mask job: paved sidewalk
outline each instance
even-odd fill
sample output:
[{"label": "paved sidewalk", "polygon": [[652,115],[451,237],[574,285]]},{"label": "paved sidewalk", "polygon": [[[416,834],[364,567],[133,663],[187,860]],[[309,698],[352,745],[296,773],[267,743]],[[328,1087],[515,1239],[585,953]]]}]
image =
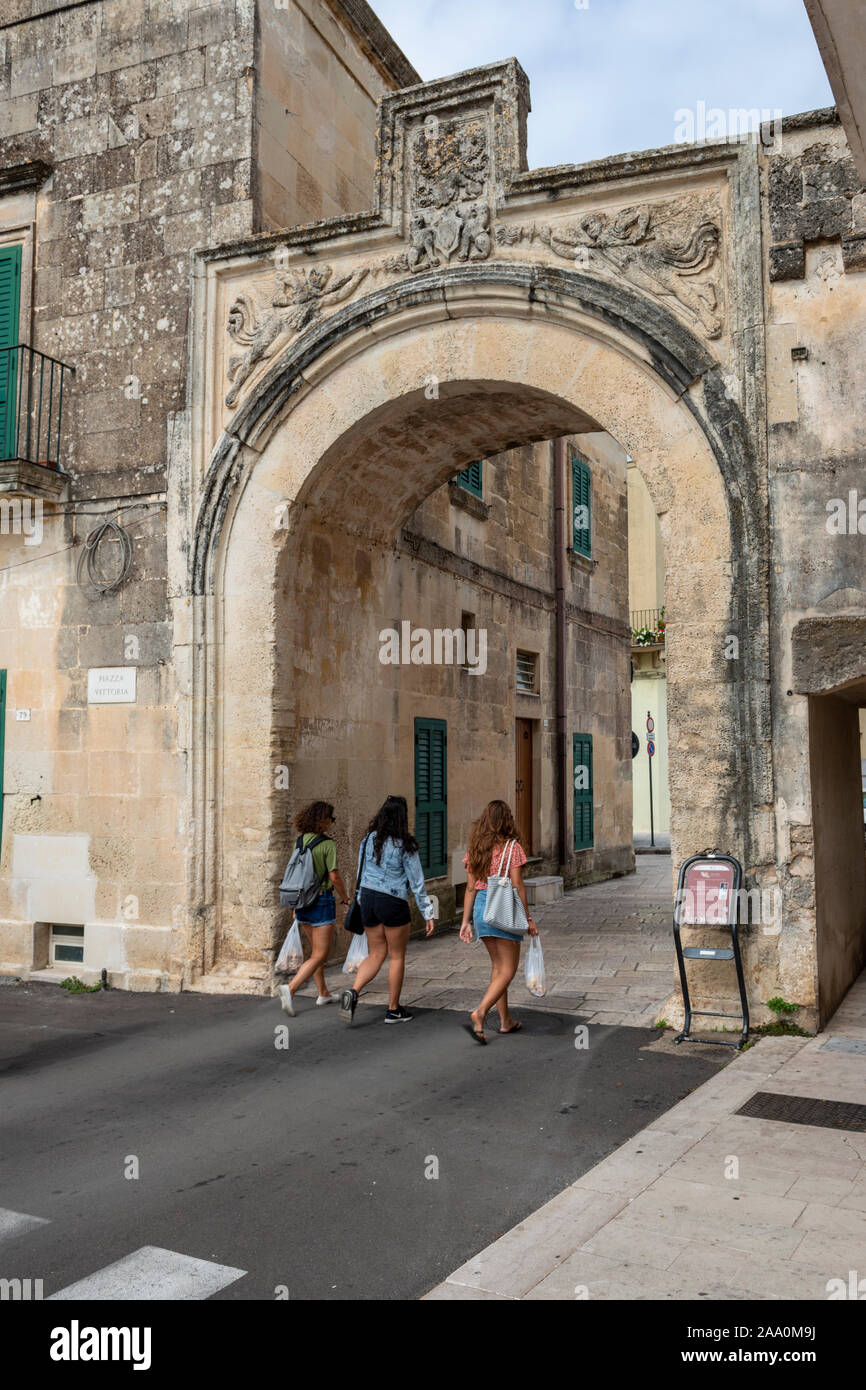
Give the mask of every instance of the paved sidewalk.
[{"label": "paved sidewalk", "polygon": [[866,1132],[749,1118],[734,1113],[758,1091],[863,1104],[866,1093],[866,1052],[855,1049],[866,1040],[866,976],[864,972],[824,1032],[813,1039],[764,1038],[550,1202],[460,1268],[426,1296],[436,1300],[495,1299],[528,1300],[619,1299],[826,1300],[831,1279],[848,1289],[866,1276]]},{"label": "paved sidewalk", "polygon": [[[555,904],[537,907],[536,916],[542,940],[548,984],[548,994],[537,1000],[526,990],[521,963],[510,995],[513,1006],[578,1014],[583,1022],[646,1027],[655,1023],[675,984],[675,960],[671,928],[673,891],[669,856],[639,856],[636,873],[571,891]],[[403,1003],[427,1008],[474,1009],[489,981],[489,959],[482,944],[465,945],[454,930],[428,940],[412,940],[408,951]],[[388,1005],[385,967],[372,988],[362,995],[366,1003]],[[344,987],[348,980],[337,967],[325,974],[332,993]]]}]

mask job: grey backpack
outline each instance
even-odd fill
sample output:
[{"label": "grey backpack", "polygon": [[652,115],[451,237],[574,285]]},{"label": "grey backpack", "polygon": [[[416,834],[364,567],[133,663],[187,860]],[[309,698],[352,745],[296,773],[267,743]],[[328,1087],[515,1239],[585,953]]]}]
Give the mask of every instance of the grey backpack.
[{"label": "grey backpack", "polygon": [[295,909],[304,908],[312,904],[322,891],[323,885],[315,869],[312,852],[316,846],[330,837],[318,834],[307,846],[303,846],[303,836],[298,837],[295,848],[288,863],[279,889],[281,906]]}]

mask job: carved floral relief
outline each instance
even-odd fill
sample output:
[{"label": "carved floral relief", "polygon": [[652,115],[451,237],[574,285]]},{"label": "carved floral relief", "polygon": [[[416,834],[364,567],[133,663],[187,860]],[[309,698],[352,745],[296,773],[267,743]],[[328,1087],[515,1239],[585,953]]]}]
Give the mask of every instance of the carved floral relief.
[{"label": "carved floral relief", "polygon": [[559,224],[500,224],[496,229],[497,245],[510,248],[523,242],[542,244],[558,257],[569,261],[577,267],[624,279],[642,291],[661,298],[673,298],[709,339],[720,336],[724,324],[719,259],[721,235],[717,219],[697,207],[689,220],[684,204],[654,206],[650,205],[628,207],[614,213],[589,213],[574,222]]},{"label": "carved floral relief", "polygon": [[246,383],[259,364],[278,355],[292,339],[353,296],[367,276],[401,276],[489,258],[495,246],[503,256],[520,246],[568,261],[578,269],[628,283],[649,296],[675,302],[674,308],[708,339],[718,338],[724,328],[720,217],[717,207],[700,196],[595,212],[557,223],[492,222],[489,201],[487,131],[481,122],[442,121],[418,131],[410,146],[408,245],[403,252],[339,273],[326,264],[276,272],[260,297],[255,291],[238,293],[228,311],[226,332],[239,351],[228,356],[226,406],[234,410]]}]

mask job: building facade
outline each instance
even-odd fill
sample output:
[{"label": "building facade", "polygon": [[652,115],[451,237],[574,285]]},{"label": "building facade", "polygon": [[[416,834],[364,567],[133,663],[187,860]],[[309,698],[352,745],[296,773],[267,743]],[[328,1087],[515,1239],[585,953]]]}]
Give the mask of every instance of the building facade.
[{"label": "building facade", "polygon": [[[515,59],[420,86],[362,5],[294,5],[276,20],[247,5],[92,4],[4,27],[11,100],[2,108],[3,238],[21,248],[21,319],[37,351],[76,371],[63,403],[70,453],[6,461],[7,496],[45,504],[38,549],[22,531],[4,538],[2,668],[8,672],[1,914],[7,968],[32,969],[57,921],[83,928],[89,952],[133,988],[264,988],[283,921],[274,899],[292,807],[311,794],[345,805],[349,843],[395,777],[422,815],[431,886],[451,905],[461,888],[453,857],[486,797],[518,788],[518,730],[526,731],[533,792],[518,808],[541,862],[572,881],[631,867],[626,460],[640,469],[663,543],[668,773],[673,862],[711,846],[739,857],[755,911],[742,932],[754,1016],[774,994],[799,1004],[806,1025],[827,1017],[866,960],[866,886],[857,713],[866,702],[863,460],[857,403],[862,396],[866,239],[864,191],[834,110],[792,118],[770,137],[710,142],[531,172],[525,161],[529,84]],[[382,662],[382,632],[487,630],[489,670],[480,677],[446,662]],[[315,70],[344,94],[330,137],[310,88]],[[723,1003],[720,976],[701,964],[695,999]],[[482,464],[482,513],[452,495]],[[219,142],[231,123],[245,138],[229,152]],[[594,550],[579,539],[587,507]]]},{"label": "building facade", "polygon": [[[209,836],[225,836],[219,927],[189,951],[198,909],[190,898],[199,860],[190,833],[193,765],[185,637],[192,607],[181,572],[191,495],[189,409],[195,249],[252,239],[277,229],[361,212],[373,198],[377,99],[418,77],[365,5],[140,3],[64,6],[5,24],[0,273],[6,265],[3,487],[2,651],[5,742],[2,759],[2,968],[55,979],[71,971],[132,988],[268,988],[273,949],[285,928],[274,887],[290,844],[289,818],[303,801],[325,797],[340,805],[337,838],[344,865],[378,801],[399,788],[413,804],[426,872],[445,921],[459,910],[468,825],[492,796],[513,800],[534,868],[575,882],[630,870],[624,452],[604,432],[569,439],[560,479],[564,581],[556,590],[556,464],[548,442],[476,459],[409,511],[386,547],[359,538],[332,509],[306,516],[275,649],[291,640],[295,725],[291,748],[274,754],[270,789],[279,806],[253,885],[243,849],[263,808],[243,807],[239,822],[218,792],[204,814]],[[563,613],[565,707],[557,688],[556,614]],[[341,485],[356,510],[366,504],[348,456]],[[260,612],[242,618],[255,646],[269,648]],[[284,533],[288,513],[277,502],[270,531]],[[256,721],[226,735],[252,742]],[[568,797],[564,855],[558,805]]]}]

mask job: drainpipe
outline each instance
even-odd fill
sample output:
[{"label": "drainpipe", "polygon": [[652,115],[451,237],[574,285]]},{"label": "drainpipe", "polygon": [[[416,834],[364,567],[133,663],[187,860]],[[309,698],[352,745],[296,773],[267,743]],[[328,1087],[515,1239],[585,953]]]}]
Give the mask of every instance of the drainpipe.
[{"label": "drainpipe", "polygon": [[564,872],[568,859],[568,801],[567,714],[567,638],[565,596],[566,550],[566,445],[563,437],[553,440],[554,486],[555,608],[556,731],[556,783],[558,826],[558,853],[560,872]]}]

